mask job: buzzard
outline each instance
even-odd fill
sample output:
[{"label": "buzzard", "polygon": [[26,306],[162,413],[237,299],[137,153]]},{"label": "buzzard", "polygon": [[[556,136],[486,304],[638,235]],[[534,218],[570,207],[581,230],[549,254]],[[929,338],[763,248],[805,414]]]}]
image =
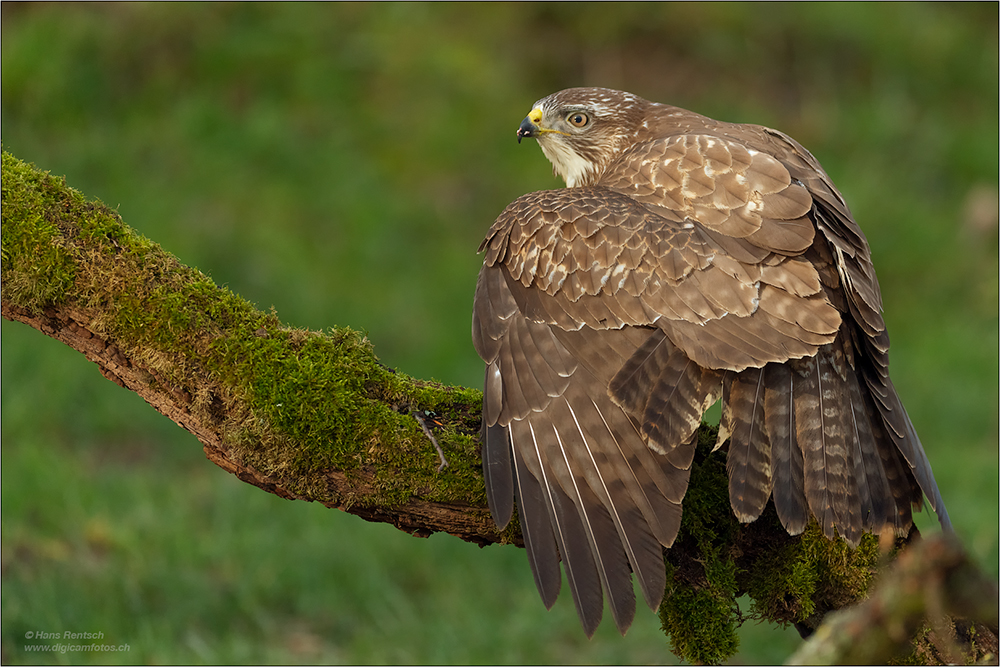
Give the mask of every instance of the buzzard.
[{"label": "buzzard", "polygon": [[535,138],[567,188],[522,195],[502,212],[479,247],[485,254],[475,293],[472,333],[476,350],[486,363],[482,457],[489,507],[498,527],[509,523],[516,497],[527,555],[543,602],[551,608],[561,587],[560,556],[584,631],[591,636],[600,622],[606,594],[617,628],[624,634],[635,616],[634,571],[646,603],[655,611],[665,593],[664,547],[670,547],[677,534],[702,412],[721,398],[722,412],[717,448],[729,440],[727,466],[732,510],[742,523],[756,520],[770,499],[784,528],[798,535],[813,516],[827,536],[857,545],[864,532],[904,534],[925,497],[946,528],[950,523],[927,458],[888,374],[888,339],[869,244],[832,181],[809,152],[785,134],[762,126],[722,122],[624,92],[598,88],[572,88],[539,100],[517,130],[517,138]]}]

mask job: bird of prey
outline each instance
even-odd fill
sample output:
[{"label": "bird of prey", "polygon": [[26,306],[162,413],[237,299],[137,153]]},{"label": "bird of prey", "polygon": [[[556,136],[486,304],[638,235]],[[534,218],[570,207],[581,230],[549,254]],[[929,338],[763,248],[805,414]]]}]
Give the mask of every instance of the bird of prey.
[{"label": "bird of prey", "polygon": [[498,527],[509,523],[515,497],[528,558],[543,602],[551,608],[561,586],[560,557],[584,631],[591,636],[600,622],[606,594],[616,625],[624,635],[635,614],[634,571],[647,604],[655,611],[666,589],[663,550],[676,539],[702,412],[721,398],[722,414],[717,448],[729,439],[727,466],[732,510],[742,523],[757,519],[770,499],[786,531],[798,535],[813,516],[827,536],[857,545],[864,532],[905,534],[924,495],[946,528],[950,523],[927,458],[888,374],[888,337],[868,242],[837,189],[814,157],[788,135],[762,126],[722,122],[621,91],[574,87],[538,100],[517,131],[517,139],[534,138],[568,187],[522,195],[502,212],[479,247],[485,254],[475,293],[472,331],[476,350],[486,363],[482,457],[489,507]]}]

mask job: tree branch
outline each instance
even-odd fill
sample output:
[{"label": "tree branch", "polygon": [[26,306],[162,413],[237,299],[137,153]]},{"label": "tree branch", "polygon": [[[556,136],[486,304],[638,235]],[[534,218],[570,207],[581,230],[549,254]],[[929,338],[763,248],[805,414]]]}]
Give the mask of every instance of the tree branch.
[{"label": "tree branch", "polygon": [[[345,327],[322,333],[284,327],[274,314],[263,313],[125,226],[115,211],[90,201],[58,180],[3,153],[3,318],[24,323],[82,352],[109,379],[130,390],[197,437],[210,461],[243,480],[280,497],[322,502],[372,521],[384,521],[423,537],[439,530],[479,544],[518,541],[517,531],[497,532],[487,510],[477,453],[481,392],[414,379],[380,365],[367,338]],[[411,411],[435,415],[435,437],[448,456],[449,466],[440,472],[437,452]]]}]

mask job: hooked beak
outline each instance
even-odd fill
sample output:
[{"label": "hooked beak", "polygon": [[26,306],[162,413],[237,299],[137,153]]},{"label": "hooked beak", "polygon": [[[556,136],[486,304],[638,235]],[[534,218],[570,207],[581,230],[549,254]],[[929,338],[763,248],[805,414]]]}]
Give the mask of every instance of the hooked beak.
[{"label": "hooked beak", "polygon": [[523,120],[518,129],[516,134],[518,143],[520,143],[523,138],[528,138],[537,137],[539,130],[538,126],[532,122],[530,115]]},{"label": "hooked beak", "polygon": [[536,138],[543,132],[539,125],[543,117],[543,113],[541,109],[536,106],[521,123],[517,131],[517,136],[518,144],[524,137]]}]

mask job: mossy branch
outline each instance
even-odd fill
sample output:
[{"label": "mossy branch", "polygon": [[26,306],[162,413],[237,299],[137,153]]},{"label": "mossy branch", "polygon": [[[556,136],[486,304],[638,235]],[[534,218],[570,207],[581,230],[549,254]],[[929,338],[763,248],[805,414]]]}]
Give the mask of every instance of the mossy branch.
[{"label": "mossy branch", "polygon": [[[422,536],[441,531],[478,544],[521,543],[516,520],[503,533],[495,528],[487,510],[479,457],[481,391],[417,380],[381,365],[366,337],[345,327],[317,333],[284,326],[274,313],[264,313],[126,226],[114,210],[89,200],[64,182],[4,152],[2,160],[2,316],[35,328],[84,354],[107,378],[143,397],[151,406],[195,435],[210,460],[242,480],[285,498],[315,501]],[[761,518],[747,526],[737,522],[730,509],[724,452],[710,452],[717,436],[713,428],[703,425],[678,539],[666,555],[670,580],[660,614],[674,652],[692,662],[721,662],[737,651],[736,627],[749,617],[815,630],[826,612],[863,599],[877,569],[905,539],[881,549],[877,539],[868,535],[857,549],[825,538],[815,522],[800,536],[788,536],[770,505]],[[748,617],[740,612],[735,600],[746,593],[753,601]],[[448,461],[443,470],[431,435]]]},{"label": "mossy branch", "polygon": [[[83,353],[107,378],[143,397],[151,406],[195,435],[210,460],[242,480],[282,497],[316,501],[423,536],[441,530],[480,544],[517,540],[517,532],[498,533],[488,514],[478,455],[481,392],[414,379],[380,364],[367,338],[345,327],[319,333],[284,326],[273,313],[264,313],[126,226],[117,213],[98,202],[90,202],[63,181],[3,153],[2,314],[7,319],[23,322]],[[445,452],[449,465],[439,472],[439,455],[413,413],[419,414]]]},{"label": "mossy branch", "polygon": [[796,665],[823,664],[886,664],[892,662],[907,664],[997,664],[998,593],[996,584],[972,562],[952,534],[937,534],[919,542],[903,553],[883,576],[869,599],[859,604],[830,614],[815,634],[796,651],[787,664]]}]

